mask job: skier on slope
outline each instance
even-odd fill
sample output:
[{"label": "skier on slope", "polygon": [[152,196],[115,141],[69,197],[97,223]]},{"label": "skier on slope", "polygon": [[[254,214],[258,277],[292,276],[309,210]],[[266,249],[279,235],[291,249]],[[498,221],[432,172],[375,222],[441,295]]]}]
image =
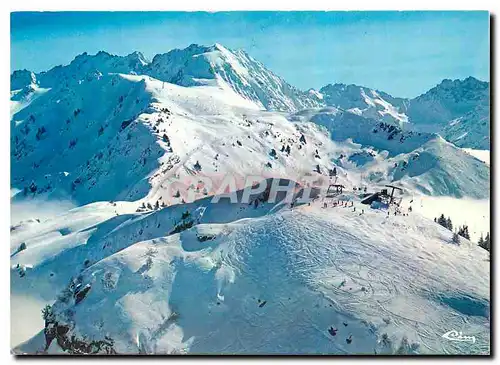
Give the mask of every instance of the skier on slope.
[{"label": "skier on slope", "polygon": [[336,336],[337,332],[337,329],[332,327],[332,325],[328,330],[328,331],[332,336]]}]

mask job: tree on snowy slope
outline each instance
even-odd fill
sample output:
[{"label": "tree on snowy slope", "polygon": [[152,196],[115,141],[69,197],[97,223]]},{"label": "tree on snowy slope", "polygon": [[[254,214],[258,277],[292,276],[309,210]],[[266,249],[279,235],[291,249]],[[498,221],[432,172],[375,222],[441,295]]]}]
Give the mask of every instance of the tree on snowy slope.
[{"label": "tree on snowy slope", "polygon": [[458,231],[458,235],[459,235],[465,238],[470,240],[470,234],[469,236],[468,226],[466,225],[461,226],[463,227],[459,227]]},{"label": "tree on snowy slope", "polygon": [[440,214],[442,215],[436,220],[435,218],[435,222],[436,222],[442,226],[450,230],[450,231],[454,229],[453,228],[452,222],[450,217],[446,218],[445,218],[444,214]]},{"label": "tree on snowy slope", "polygon": [[441,214],[437,219],[437,223],[443,226],[444,228],[446,225],[446,219],[444,215],[445,214]]},{"label": "tree on snowy slope", "polygon": [[449,216],[446,220],[446,229],[447,227],[450,231],[453,230],[453,226],[451,220],[451,219]]},{"label": "tree on snowy slope", "polygon": [[484,240],[482,234],[479,240],[478,245],[482,248],[490,252],[490,236],[488,232],[485,239],[484,237]]}]

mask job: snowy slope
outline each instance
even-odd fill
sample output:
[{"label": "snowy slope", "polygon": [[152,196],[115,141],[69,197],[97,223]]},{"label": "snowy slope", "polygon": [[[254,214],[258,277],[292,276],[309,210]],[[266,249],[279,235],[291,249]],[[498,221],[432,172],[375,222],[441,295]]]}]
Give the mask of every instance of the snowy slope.
[{"label": "snowy slope", "polygon": [[46,92],[50,90],[46,88],[41,88],[35,83],[30,84],[20,89],[11,91],[10,116],[12,118],[14,114],[23,109],[36,99],[41,96]]},{"label": "snowy slope", "polygon": [[463,147],[467,147],[477,149],[490,150],[490,137],[489,106],[485,106],[483,105],[459,117],[452,120],[446,125],[442,129],[440,133],[448,140],[458,146]]},{"label": "snowy slope", "polygon": [[[104,75],[61,90],[53,89],[14,115],[12,121],[12,186],[22,190],[14,199],[29,199],[40,195],[52,197],[70,197],[81,204],[104,200],[135,200],[146,198],[153,203],[164,195],[165,202],[180,202],[183,198],[175,199],[166,190],[166,183],[179,180],[183,184],[197,175],[223,175],[230,172],[243,177],[252,174],[295,178],[299,175],[312,172],[319,164],[322,174],[336,166],[331,158],[352,147],[332,142],[327,133],[312,123],[291,124],[281,113],[261,112],[257,106],[232,91],[211,86],[183,87],[159,81],[149,77],[130,75]],[[95,95],[106,95],[101,104],[95,105]],[[193,170],[198,160],[202,172]],[[311,143],[300,142],[301,135]]]},{"label": "snowy slope", "polygon": [[[156,139],[144,125],[137,123],[130,125],[149,104],[151,100],[145,92],[145,82],[131,82],[117,75],[106,75],[87,80],[67,88],[52,89],[36,99],[13,116],[11,123],[11,139],[12,185],[26,192],[21,195],[36,194],[58,194],[64,196],[71,195],[83,203],[99,200],[110,200],[124,190],[142,182],[142,178],[157,164],[156,159],[161,149],[153,144]],[[123,176],[125,171],[130,171],[129,175]],[[153,153],[155,158],[147,158]]]},{"label": "snowy slope", "polygon": [[412,204],[412,209],[427,218],[434,219],[438,215],[443,214],[451,219],[452,223],[455,228],[465,225],[468,225],[471,241],[476,242],[482,237],[484,238],[490,230],[491,225],[490,208],[490,199],[475,199],[465,198],[457,199],[453,197],[442,196],[438,197],[421,194],[411,197],[415,204]]},{"label": "snowy slope", "polygon": [[470,197],[480,199],[488,199],[490,190],[490,170],[488,165],[446,141],[438,135],[430,133],[405,131],[393,125],[365,118],[334,108],[304,110],[290,116],[291,121],[311,121],[327,128],[333,140],[341,142],[349,139],[362,146],[357,150],[336,159],[336,164],[343,167],[352,173],[357,172],[363,177],[363,182],[370,185],[396,182],[410,192],[419,192],[433,196]]},{"label": "snowy slope", "polygon": [[381,150],[387,150],[391,156],[411,151],[435,136],[428,133],[415,133],[411,131],[406,132],[395,125],[388,123],[380,122],[374,119],[367,118],[337,108],[330,107],[319,109],[306,109],[290,115],[290,120],[295,121],[310,121],[327,128],[330,133],[333,140],[338,141],[343,141],[350,138],[355,142],[364,145],[368,145]]},{"label": "snowy slope", "polygon": [[[244,177],[250,174],[285,177],[298,180],[301,175],[315,171],[318,164],[322,175],[335,167],[350,169],[340,157],[362,152],[371,147],[380,152],[387,151],[382,168],[387,171],[390,165],[411,157],[399,157],[393,162],[397,155],[414,153],[432,139],[440,139],[435,134],[403,131],[397,127],[333,108],[304,110],[290,116],[260,111],[258,106],[232,91],[211,86],[181,87],[144,76],[126,75],[103,75],[74,85],[70,88],[51,89],[15,114],[11,122],[12,134],[12,186],[23,191],[15,199],[26,199],[40,195],[52,197],[70,197],[81,204],[105,200],[134,200],[145,199],[153,204],[162,198],[165,203],[181,202],[184,196],[175,199],[167,188],[173,181],[180,181],[182,194],[196,179],[196,175],[222,175],[230,173]],[[416,176],[437,165],[431,161],[454,158],[462,168],[447,175],[458,182],[451,186],[439,177],[440,182],[418,180],[418,187],[439,184],[439,188],[425,188],[428,194],[457,196],[484,197],[489,194],[489,169],[458,149],[446,145],[449,151],[431,159],[430,164],[419,167]],[[376,180],[388,182],[401,179],[399,175],[376,173]],[[108,96],[96,107],[95,96],[99,94]],[[440,164],[437,168],[451,170],[452,165]],[[474,175],[474,186],[467,178]],[[468,171],[467,177],[461,178],[463,171]],[[201,171],[194,170],[197,162]],[[301,136],[305,136],[305,143],[300,141]]]},{"label": "snowy slope", "polygon": [[[285,208],[270,214],[266,208],[244,208],[255,219],[240,219],[236,214],[242,207],[225,207],[223,219],[212,210],[195,221],[199,224],[180,233],[164,236],[170,229],[168,217],[180,214],[181,208],[167,208],[154,213],[106,222],[95,230],[85,245],[62,252],[52,260],[30,258],[34,265],[22,278],[13,272],[11,285],[18,294],[30,287],[38,287],[53,267],[58,272],[42,286],[46,293],[53,293],[49,286],[55,283],[72,283],[53,305],[53,314],[46,327],[54,327],[58,334],[48,351],[82,351],[93,340],[93,350],[101,345],[101,352],[122,353],[263,353],[356,354],[393,353],[480,353],[489,351],[489,276],[486,251],[465,240],[458,246],[451,243],[451,233],[433,222],[417,215],[389,217],[383,212],[369,210],[361,216],[350,208],[319,208],[320,202],[291,209]],[[455,329],[477,337],[474,344],[447,341],[441,337],[444,332]],[[21,352],[43,351],[45,344],[44,334],[40,335],[16,349]],[[106,255],[106,251],[92,250],[93,245],[108,247],[109,255],[100,260],[88,255]],[[29,247],[17,255],[19,261],[31,251]],[[331,327],[337,329],[335,337],[327,331]],[[133,237],[141,227],[142,236]],[[157,222],[167,223],[159,228]]]},{"label": "snowy slope", "polygon": [[417,191],[432,196],[450,196],[458,198],[471,197],[477,199],[490,199],[490,169],[486,164],[474,157],[468,156],[457,147],[441,138],[436,137],[410,153],[402,154],[391,160],[386,160],[385,165],[381,163],[373,169],[367,168],[368,177],[378,181],[381,177],[382,170],[387,175],[382,179],[397,182],[410,191]]}]

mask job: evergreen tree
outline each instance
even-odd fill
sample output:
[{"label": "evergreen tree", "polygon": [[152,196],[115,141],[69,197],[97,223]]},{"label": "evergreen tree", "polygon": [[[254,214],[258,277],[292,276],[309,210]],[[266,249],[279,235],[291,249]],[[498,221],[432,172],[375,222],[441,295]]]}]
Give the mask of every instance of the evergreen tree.
[{"label": "evergreen tree", "polygon": [[437,223],[446,228],[448,228],[447,225],[447,220],[444,215],[445,214],[441,214],[437,220]]},{"label": "evergreen tree", "polygon": [[482,235],[479,241],[479,246],[484,249],[490,252],[490,236],[488,232],[486,236],[483,240],[483,238]]},{"label": "evergreen tree", "polygon": [[460,243],[460,238],[458,233],[456,232],[453,233],[452,241],[453,243],[458,244]]},{"label": "evergreen tree", "polygon": [[446,221],[446,228],[448,228],[451,232],[453,229],[453,227],[452,222],[450,217],[448,217]]},{"label": "evergreen tree", "polygon": [[467,239],[470,239],[469,231],[468,230],[468,226],[466,225],[461,226],[463,227],[459,227],[458,232],[459,235]]}]

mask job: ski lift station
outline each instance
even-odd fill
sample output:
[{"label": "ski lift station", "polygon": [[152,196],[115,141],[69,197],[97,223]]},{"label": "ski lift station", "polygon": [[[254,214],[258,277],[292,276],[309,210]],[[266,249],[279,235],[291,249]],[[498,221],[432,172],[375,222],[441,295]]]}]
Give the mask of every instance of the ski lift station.
[{"label": "ski lift station", "polygon": [[326,196],[328,198],[332,198],[337,196],[343,193],[343,189],[345,189],[345,186],[341,184],[330,184],[327,191]]},{"label": "ski lift station", "polygon": [[389,208],[391,204],[398,206],[400,206],[403,197],[396,197],[395,194],[396,190],[398,193],[398,195],[402,195],[403,189],[399,187],[392,185],[385,185],[386,188],[380,191],[370,195],[360,202],[363,204],[369,205],[375,207]]}]

